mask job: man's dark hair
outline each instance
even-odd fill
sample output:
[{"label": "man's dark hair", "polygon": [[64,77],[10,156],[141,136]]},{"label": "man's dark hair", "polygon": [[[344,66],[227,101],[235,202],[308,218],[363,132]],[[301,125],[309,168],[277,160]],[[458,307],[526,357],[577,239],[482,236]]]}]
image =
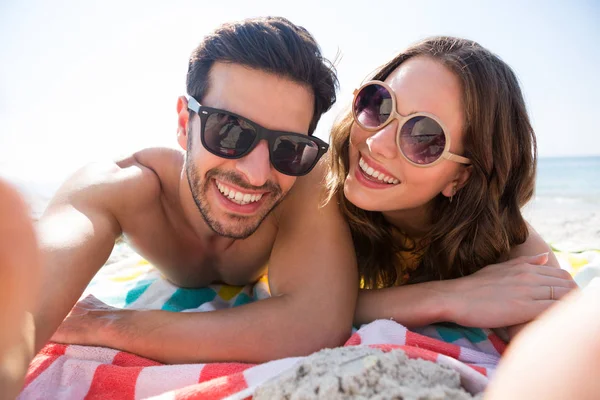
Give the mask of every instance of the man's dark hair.
[{"label": "man's dark hair", "polygon": [[322,114],[326,112],[336,100],[336,90],[338,82],[333,65],[321,55],[321,51],[312,35],[304,28],[293,24],[287,19],[279,17],[261,17],[222,25],[210,35],[206,36],[200,45],[195,49],[190,57],[187,78],[187,93],[201,102],[208,89],[210,69],[215,62],[233,63],[275,74],[307,86],[313,91],[315,100],[313,117],[309,127],[309,134],[313,133]]}]

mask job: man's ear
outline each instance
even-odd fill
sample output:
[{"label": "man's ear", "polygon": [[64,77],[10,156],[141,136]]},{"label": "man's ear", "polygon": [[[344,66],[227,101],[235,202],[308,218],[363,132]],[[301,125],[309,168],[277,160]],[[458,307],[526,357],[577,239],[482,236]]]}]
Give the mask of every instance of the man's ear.
[{"label": "man's ear", "polygon": [[183,150],[187,150],[187,134],[188,130],[187,127],[189,119],[188,102],[186,96],[180,96],[177,101],[178,126],[177,127],[177,140],[180,146]]}]

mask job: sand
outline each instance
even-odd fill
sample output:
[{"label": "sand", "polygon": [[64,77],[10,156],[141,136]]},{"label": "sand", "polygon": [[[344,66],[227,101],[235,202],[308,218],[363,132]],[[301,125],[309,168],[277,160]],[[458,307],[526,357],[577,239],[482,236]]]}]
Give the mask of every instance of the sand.
[{"label": "sand", "polygon": [[542,237],[547,242],[561,250],[574,252],[586,250],[600,249],[600,202],[596,199],[570,199],[566,198],[560,199],[536,198],[524,207],[523,214],[527,220]]},{"label": "sand", "polygon": [[393,399],[412,400],[445,399],[456,400],[482,398],[478,395],[474,397],[461,387],[459,373],[447,367],[419,359],[408,359],[403,351],[396,350],[386,353],[378,349],[373,349],[363,346],[354,346],[323,350],[306,358],[289,371],[285,372],[277,378],[261,386],[254,395],[254,400],[277,399],[302,400],[321,399],[339,400],[344,399]]}]

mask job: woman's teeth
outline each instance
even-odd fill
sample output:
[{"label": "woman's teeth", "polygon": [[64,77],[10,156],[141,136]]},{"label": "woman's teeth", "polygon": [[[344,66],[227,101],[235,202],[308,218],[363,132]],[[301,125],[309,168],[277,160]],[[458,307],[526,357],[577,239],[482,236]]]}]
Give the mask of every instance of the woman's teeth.
[{"label": "woman's teeth", "polygon": [[359,160],[359,165],[363,172],[368,175],[382,182],[390,184],[398,184],[399,180],[388,176],[381,172],[376,170],[367,164],[362,157]]},{"label": "woman's teeth", "polygon": [[229,198],[233,202],[240,205],[244,205],[258,201],[262,198],[262,194],[257,194],[253,195],[249,194],[245,194],[234,190],[216,181],[217,188],[224,196]]}]

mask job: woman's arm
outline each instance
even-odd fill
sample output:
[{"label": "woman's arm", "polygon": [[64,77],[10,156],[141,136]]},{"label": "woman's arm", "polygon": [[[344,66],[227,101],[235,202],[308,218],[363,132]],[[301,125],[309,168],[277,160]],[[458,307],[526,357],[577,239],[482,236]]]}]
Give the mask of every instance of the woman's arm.
[{"label": "woman's arm", "polygon": [[[408,327],[425,325],[442,321],[483,328],[505,327],[530,321],[576,286],[566,271],[544,265],[548,257],[547,253],[531,257],[521,257],[501,263],[488,266],[469,276],[457,279],[431,282],[374,290],[364,290],[360,292],[355,318],[355,324],[363,324],[378,319],[392,319]],[[554,288],[554,298],[550,299],[551,291],[550,286]]]},{"label": "woman's arm", "polygon": [[529,231],[529,235],[527,239],[523,244],[515,246],[510,250],[509,259],[511,259],[523,256],[529,256],[542,253],[548,253],[548,258],[545,265],[553,267],[560,268],[560,265],[556,257],[553,253],[551,248],[535,230],[530,224],[527,224]]},{"label": "woman's arm", "polygon": [[[550,247],[534,229],[530,224],[527,224],[529,231],[529,236],[525,243],[512,248],[510,254],[510,258],[513,258],[544,251],[548,252],[549,256],[545,265],[552,267],[559,268],[560,270],[560,265],[556,257]],[[529,321],[507,327],[507,333],[510,340],[515,336],[526,326]],[[555,289],[548,288],[553,298]]]},{"label": "woman's arm", "polygon": [[[485,328],[509,327],[509,336],[515,335],[520,329],[520,325],[529,322],[577,286],[567,271],[558,268],[558,262],[548,246],[530,226],[530,234],[526,242],[513,248],[510,261],[490,265],[469,276],[453,280],[439,281],[375,290],[361,290],[355,316],[355,324],[359,325],[378,319],[393,319],[406,326],[420,326],[443,321],[456,323],[461,325]],[[525,254],[538,254],[529,257]]]}]

